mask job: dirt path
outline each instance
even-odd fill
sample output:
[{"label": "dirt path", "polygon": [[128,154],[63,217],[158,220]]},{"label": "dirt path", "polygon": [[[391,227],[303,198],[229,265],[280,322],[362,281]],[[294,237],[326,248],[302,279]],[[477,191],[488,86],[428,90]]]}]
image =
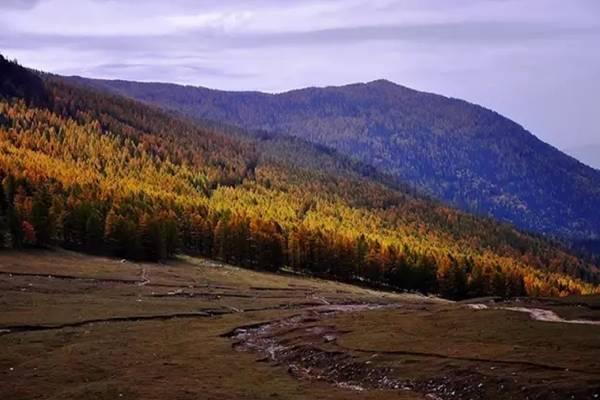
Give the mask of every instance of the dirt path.
[{"label": "dirt path", "polygon": [[139,281],[138,286],[144,286],[150,284],[150,280],[147,276],[147,269],[144,267],[142,267],[141,270],[140,279],[140,283]]},{"label": "dirt path", "polygon": [[490,307],[485,304],[468,304],[468,307],[475,310],[496,309],[518,312],[528,313],[532,319],[538,321],[551,322],[575,324],[600,325],[600,321],[576,319],[572,320],[565,319],[559,316],[554,311],[539,308],[517,307]]}]

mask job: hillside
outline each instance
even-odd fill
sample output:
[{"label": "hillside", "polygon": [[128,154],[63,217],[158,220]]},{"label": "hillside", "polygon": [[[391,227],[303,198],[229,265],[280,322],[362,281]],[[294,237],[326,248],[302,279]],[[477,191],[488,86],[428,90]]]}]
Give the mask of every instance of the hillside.
[{"label": "hillside", "polygon": [[[2,93],[0,104],[0,237],[6,247],[58,246],[133,259],[164,260],[178,253],[200,254],[250,268],[272,270],[288,269],[335,279],[403,289],[437,292],[452,298],[488,295],[560,295],[597,292],[599,287],[585,282],[600,282],[598,267],[574,256],[555,243],[520,232],[508,225],[466,214],[386,182],[387,177],[329,150],[298,140],[243,137],[238,138],[209,126],[201,126],[124,97],[75,86],[45,74],[39,91],[49,100],[38,107],[19,98],[21,91]],[[38,82],[40,76],[12,65],[9,70],[29,74],[29,80]]]},{"label": "hillside", "polygon": [[518,124],[490,110],[461,100],[420,92],[383,80],[339,87],[309,88],[274,95],[255,92],[228,92],[166,84],[69,78],[78,82],[119,93],[197,118],[218,120],[249,129],[296,136],[330,147],[390,174],[402,181],[465,210],[511,222],[526,230],[574,239],[586,239],[600,235],[600,171],[588,167],[538,139]]}]

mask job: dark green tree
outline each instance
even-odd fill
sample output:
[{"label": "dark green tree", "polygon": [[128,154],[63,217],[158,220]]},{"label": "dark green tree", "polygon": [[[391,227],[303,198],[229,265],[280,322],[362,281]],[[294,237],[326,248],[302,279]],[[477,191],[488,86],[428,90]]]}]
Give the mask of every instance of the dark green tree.
[{"label": "dark green tree", "polygon": [[42,186],[36,193],[33,199],[32,208],[32,221],[31,221],[36,233],[36,244],[39,246],[44,246],[49,245],[51,241],[53,224],[50,217],[50,209],[52,201],[51,197],[46,187]]}]

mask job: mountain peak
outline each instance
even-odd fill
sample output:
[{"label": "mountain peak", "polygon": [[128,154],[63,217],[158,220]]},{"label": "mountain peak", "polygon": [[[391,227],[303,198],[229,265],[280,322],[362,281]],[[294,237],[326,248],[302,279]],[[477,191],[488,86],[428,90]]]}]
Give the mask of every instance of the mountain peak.
[{"label": "mountain peak", "polygon": [[394,87],[401,86],[394,82],[383,78],[379,79],[367,82],[366,85],[371,86],[396,86]]}]

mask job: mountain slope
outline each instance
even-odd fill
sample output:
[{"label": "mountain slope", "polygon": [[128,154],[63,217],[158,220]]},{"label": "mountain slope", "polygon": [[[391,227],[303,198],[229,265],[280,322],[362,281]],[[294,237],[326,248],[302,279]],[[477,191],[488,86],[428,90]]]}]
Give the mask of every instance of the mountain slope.
[{"label": "mountain slope", "polygon": [[385,81],[336,87],[302,89],[274,95],[255,92],[227,92],[166,84],[95,80],[72,78],[78,82],[116,92],[196,118],[218,120],[245,128],[296,136],[330,147],[395,176],[403,181],[466,210],[509,221],[526,230],[576,239],[583,239],[600,235],[600,172],[590,168],[541,141],[517,124],[490,110],[459,100],[413,90]]},{"label": "mountain slope", "polygon": [[296,139],[236,137],[211,127],[176,118],[150,106],[122,97],[76,86],[46,75],[42,86],[49,100],[45,106],[30,105],[17,95],[3,94],[0,106],[0,241],[7,247],[55,245],[137,259],[161,260],[178,252],[198,253],[250,268],[276,270],[287,268],[335,279],[439,293],[452,298],[487,295],[557,295],[598,292],[598,285],[583,282],[600,282],[599,268],[569,253],[558,244],[523,233],[506,224],[469,215],[386,183],[384,177],[329,150]]}]

